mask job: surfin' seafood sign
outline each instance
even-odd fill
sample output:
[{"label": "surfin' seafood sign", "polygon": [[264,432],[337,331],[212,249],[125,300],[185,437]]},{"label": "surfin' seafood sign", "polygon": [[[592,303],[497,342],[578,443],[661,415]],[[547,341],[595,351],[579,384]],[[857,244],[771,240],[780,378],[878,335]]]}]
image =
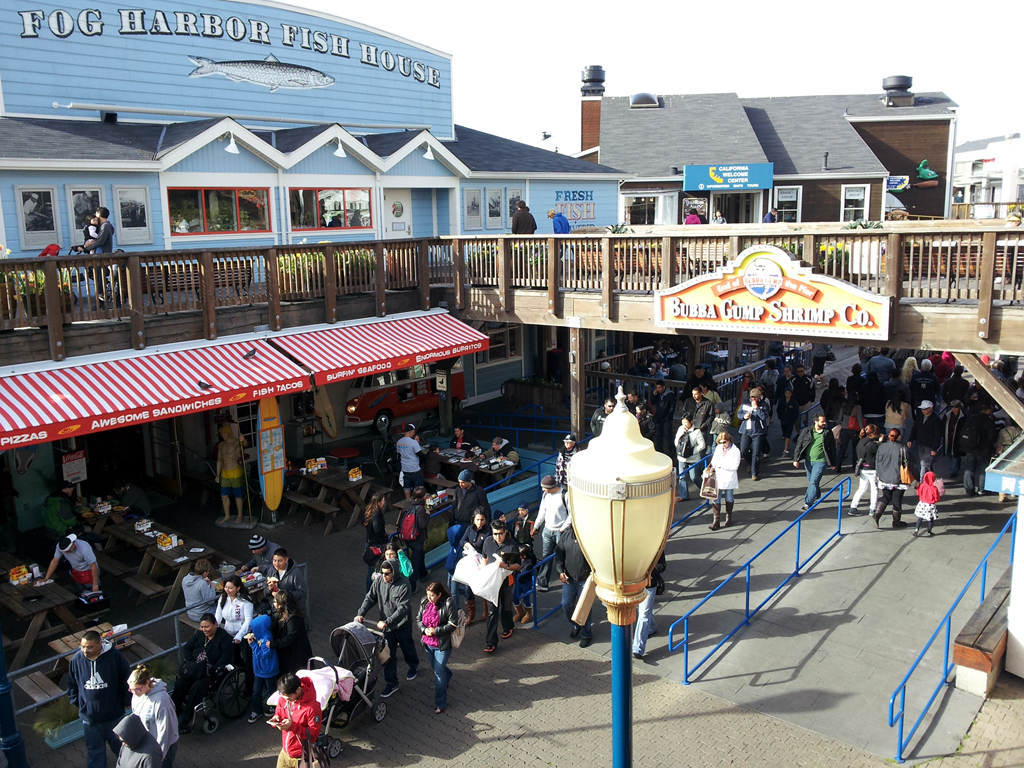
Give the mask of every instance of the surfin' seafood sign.
[{"label": "surfin' seafood sign", "polygon": [[756,245],[748,248],[714,272],[655,293],[655,326],[701,331],[756,332],[787,336],[848,338],[884,341],[889,339],[891,298],[863,290],[849,283],[813,273],[796,258],[774,246]]}]

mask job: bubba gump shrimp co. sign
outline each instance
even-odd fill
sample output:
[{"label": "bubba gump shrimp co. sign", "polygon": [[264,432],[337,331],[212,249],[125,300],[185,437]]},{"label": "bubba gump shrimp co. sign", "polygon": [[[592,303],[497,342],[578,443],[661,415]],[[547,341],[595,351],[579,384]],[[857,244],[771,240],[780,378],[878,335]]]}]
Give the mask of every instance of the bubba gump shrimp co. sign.
[{"label": "bubba gump shrimp co. sign", "polygon": [[655,325],[663,327],[703,331],[747,332],[800,337],[830,337],[884,341],[889,339],[891,298],[866,291],[846,282],[816,274],[791,255],[774,246],[756,245],[748,248],[714,272],[655,293]]}]

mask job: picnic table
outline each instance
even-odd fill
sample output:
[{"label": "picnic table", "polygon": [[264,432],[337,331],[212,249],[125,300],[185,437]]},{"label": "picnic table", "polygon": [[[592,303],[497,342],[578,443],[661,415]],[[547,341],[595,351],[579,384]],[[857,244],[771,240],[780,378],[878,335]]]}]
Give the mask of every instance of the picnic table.
[{"label": "picnic table", "polygon": [[[122,652],[131,666],[135,665],[152,656],[162,653],[164,649],[154,643],[142,634],[135,632],[130,632],[130,640],[121,645],[117,645],[117,639],[129,633],[126,629],[124,633],[115,634],[106,639],[114,643],[117,648]],[[85,629],[48,642],[48,646],[56,653],[61,654],[79,649]],[[103,634],[113,630],[113,625],[106,621],[91,628]],[[68,656],[59,660],[55,671],[62,667],[66,667]]]},{"label": "picnic table", "polygon": [[[145,550],[142,561],[135,574],[124,576],[122,581],[140,594],[139,603],[156,596],[167,594],[161,616],[173,610],[181,591],[181,584],[195,561],[204,558],[215,560],[223,559],[213,548],[164,525],[154,524],[149,532],[136,532],[134,522],[126,522],[108,526],[107,530],[112,542],[118,542],[112,547],[108,547],[107,552],[122,545]],[[179,546],[162,551],[156,544],[156,532],[178,536]],[[177,571],[173,584],[164,587],[152,578],[161,574],[166,570]]]},{"label": "picnic table", "polygon": [[82,519],[84,524],[91,527],[91,532],[97,535],[101,534],[108,521],[116,523],[123,523],[125,510],[120,504],[119,500],[113,498],[100,502],[104,504],[110,503],[110,509],[105,512],[97,512],[96,508],[100,504],[87,504],[75,511]]},{"label": "picnic table", "polygon": [[463,470],[467,469],[475,474],[479,473],[489,480],[488,485],[503,480],[516,470],[517,465],[513,463],[503,462],[501,466],[496,469],[491,469],[487,460],[478,455],[475,459],[465,459],[465,452],[457,449],[444,449],[440,451],[444,464],[456,475]]},{"label": "picnic table", "polygon": [[0,604],[20,619],[29,622],[28,628],[20,643],[12,643],[11,646],[18,645],[18,651],[10,667],[12,672],[23,666],[41,632],[51,612],[69,629],[76,631],[85,631],[82,622],[70,611],[69,606],[77,602],[77,596],[55,582],[37,588],[33,584],[14,586],[5,580],[0,586]]},{"label": "picnic table", "polygon": [[322,513],[327,520],[324,536],[328,535],[333,528],[336,515],[343,508],[351,513],[347,527],[353,527],[362,509],[374,478],[364,474],[360,480],[350,481],[347,468],[329,469],[304,475],[296,491],[284,492],[283,497],[291,502],[288,514],[292,514],[301,506],[307,508],[308,512],[303,525],[308,526],[312,522],[314,513]]}]

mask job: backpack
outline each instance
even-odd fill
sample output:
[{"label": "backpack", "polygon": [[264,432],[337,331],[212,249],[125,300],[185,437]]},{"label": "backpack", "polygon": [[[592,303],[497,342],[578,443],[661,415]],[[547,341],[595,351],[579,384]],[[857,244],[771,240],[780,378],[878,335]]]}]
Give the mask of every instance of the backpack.
[{"label": "backpack", "polygon": [[399,528],[399,536],[404,541],[414,541],[418,539],[419,535],[419,531],[417,526],[416,513],[416,506],[405,513],[401,521]]},{"label": "backpack", "polygon": [[982,438],[980,425],[977,419],[969,418],[965,420],[963,428],[959,438],[959,447],[962,451],[971,452],[981,447]]}]

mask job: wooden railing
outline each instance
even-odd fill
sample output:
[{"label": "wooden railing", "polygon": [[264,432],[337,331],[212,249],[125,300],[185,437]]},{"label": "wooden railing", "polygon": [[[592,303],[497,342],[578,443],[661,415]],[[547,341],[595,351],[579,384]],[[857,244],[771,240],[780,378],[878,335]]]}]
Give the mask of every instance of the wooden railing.
[{"label": "wooden railing", "polygon": [[1004,219],[1011,215],[1015,215],[1019,217],[1024,217],[1024,202],[1015,202],[1009,203],[1002,202],[998,203],[952,203],[952,216],[953,220],[977,219]]},{"label": "wooden railing", "polygon": [[[750,244],[769,243],[789,252],[818,271],[898,299],[977,302],[979,333],[986,331],[994,300],[1013,303],[1024,300],[1024,231],[986,224],[887,225],[885,230],[848,230],[816,224],[798,229],[752,227],[748,233],[731,226],[718,234],[711,228],[660,235],[573,235],[553,237],[494,236],[285,246],[265,248],[127,253],[35,259],[0,260],[0,330],[27,327],[56,327],[75,322],[131,319],[133,343],[140,349],[145,343],[145,317],[182,312],[203,312],[207,337],[216,337],[216,309],[252,305],[270,305],[271,328],[279,328],[281,302],[323,301],[327,322],[335,321],[338,296],[374,293],[377,315],[385,313],[386,291],[417,290],[428,307],[430,286],[453,285],[456,309],[465,309],[470,288],[496,289],[499,309],[511,312],[514,291],[547,291],[549,311],[557,315],[562,291],[601,293],[606,318],[615,294],[646,294],[713,271]],[[51,331],[51,348],[56,356],[64,348],[58,333]]]}]

